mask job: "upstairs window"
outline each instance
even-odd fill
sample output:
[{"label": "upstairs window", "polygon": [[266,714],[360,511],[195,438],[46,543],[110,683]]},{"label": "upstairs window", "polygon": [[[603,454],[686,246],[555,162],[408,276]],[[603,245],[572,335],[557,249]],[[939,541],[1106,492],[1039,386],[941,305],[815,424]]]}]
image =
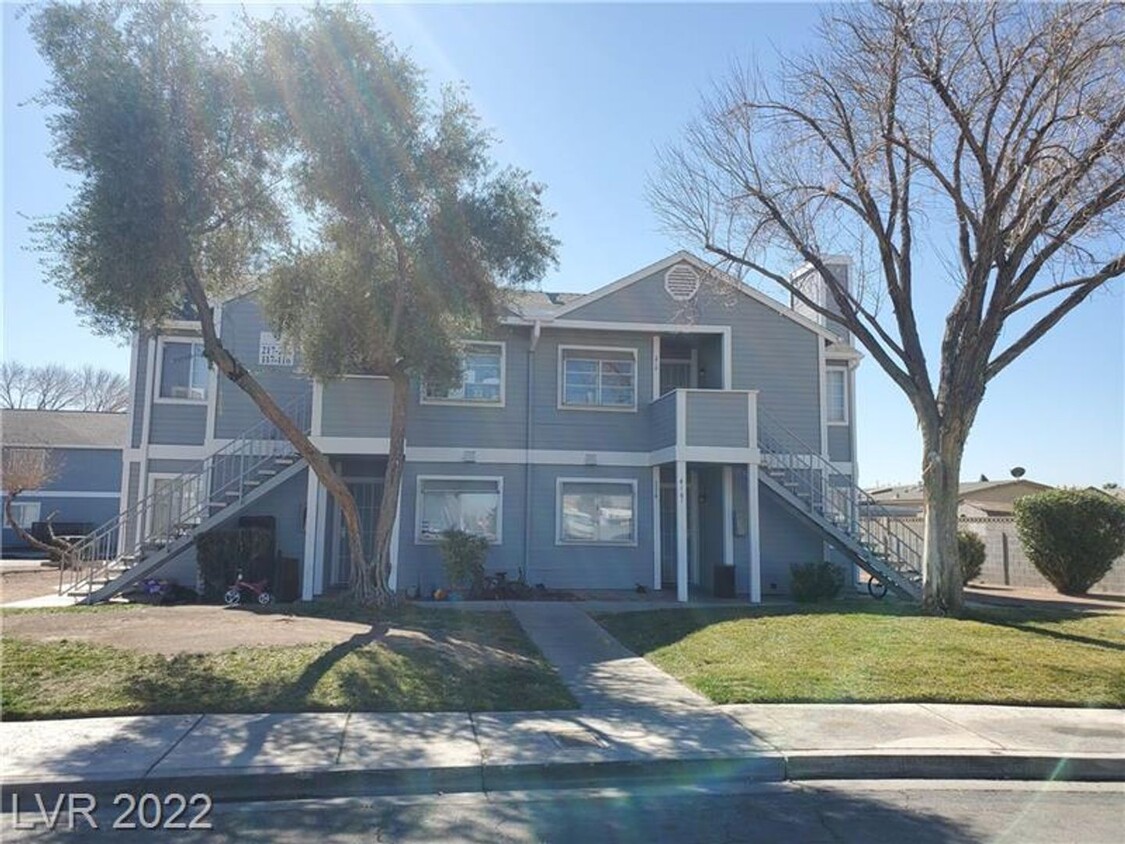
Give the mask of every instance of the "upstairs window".
[{"label": "upstairs window", "polygon": [[191,401],[205,401],[207,397],[208,363],[203,354],[203,344],[198,342],[164,340],[161,344],[161,350],[159,368],[159,398],[164,399]]},{"label": "upstairs window", "polygon": [[829,424],[848,424],[847,383],[846,370],[842,368],[828,368],[827,373],[826,387],[827,395],[827,420]]},{"label": "upstairs window", "polygon": [[504,405],[505,347],[502,342],[473,342],[464,344],[462,359],[462,373],[460,383],[447,390],[441,390],[427,386],[423,386],[422,403],[460,403],[482,405]]},{"label": "upstairs window", "polygon": [[636,410],[636,351],[631,349],[596,349],[560,347],[561,365],[560,407],[615,410]]}]

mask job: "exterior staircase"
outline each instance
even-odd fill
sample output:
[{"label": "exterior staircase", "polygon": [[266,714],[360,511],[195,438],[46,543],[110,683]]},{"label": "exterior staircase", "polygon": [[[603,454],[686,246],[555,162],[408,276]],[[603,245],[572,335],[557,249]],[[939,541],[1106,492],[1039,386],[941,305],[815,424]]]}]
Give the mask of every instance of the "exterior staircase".
[{"label": "exterior staircase", "polygon": [[833,545],[872,577],[904,597],[915,600],[921,597],[923,537],[853,483],[851,476],[838,470],[815,449],[811,448],[769,414],[758,408],[758,439],[762,470],[760,480],[790,508],[821,531]]},{"label": "exterior staircase", "polygon": [[[77,602],[90,604],[106,601],[152,574],[193,545],[196,537],[226,521],[301,471],[306,463],[270,420],[262,420],[179,476],[161,484],[159,488],[93,532],[73,548],[60,568],[59,594],[75,598]],[[306,396],[284,411],[303,432],[309,431],[310,402]]]}]

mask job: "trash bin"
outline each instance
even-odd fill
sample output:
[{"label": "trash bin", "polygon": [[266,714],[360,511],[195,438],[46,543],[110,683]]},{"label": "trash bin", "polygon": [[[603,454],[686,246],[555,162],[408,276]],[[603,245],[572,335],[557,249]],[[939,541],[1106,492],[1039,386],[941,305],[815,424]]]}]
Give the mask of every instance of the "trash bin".
[{"label": "trash bin", "polygon": [[275,601],[282,603],[290,603],[298,600],[300,593],[300,569],[299,562],[296,558],[279,556],[276,561],[271,587]]},{"label": "trash bin", "polygon": [[719,598],[735,598],[735,568],[731,566],[719,565],[714,567],[713,571],[714,597]]}]

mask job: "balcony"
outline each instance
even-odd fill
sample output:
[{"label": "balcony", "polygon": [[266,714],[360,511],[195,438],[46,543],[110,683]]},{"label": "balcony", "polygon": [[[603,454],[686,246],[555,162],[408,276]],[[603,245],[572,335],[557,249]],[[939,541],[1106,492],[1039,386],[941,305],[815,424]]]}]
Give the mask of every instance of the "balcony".
[{"label": "balcony", "polygon": [[659,461],[684,460],[699,462],[757,462],[757,391],[735,390],[678,389],[665,394],[650,405],[650,448]]}]

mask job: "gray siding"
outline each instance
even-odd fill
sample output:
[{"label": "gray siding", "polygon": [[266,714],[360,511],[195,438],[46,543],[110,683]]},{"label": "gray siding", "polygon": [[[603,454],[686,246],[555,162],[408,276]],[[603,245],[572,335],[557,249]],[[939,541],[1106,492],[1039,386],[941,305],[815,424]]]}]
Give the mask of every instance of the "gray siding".
[{"label": "gray siding", "polygon": [[788,594],[791,590],[791,565],[820,561],[824,559],[824,544],[822,535],[794,513],[768,488],[760,485],[761,563],[762,594]]},{"label": "gray siding", "polygon": [[674,446],[676,442],[676,399],[674,393],[669,393],[651,405],[649,409],[650,431],[650,448],[654,450]]},{"label": "gray siding", "polygon": [[749,408],[747,396],[743,394],[734,394],[716,391],[711,393],[703,392],[687,392],[686,397],[686,444],[692,446],[733,447],[749,447]]},{"label": "gray siding", "polygon": [[[686,305],[673,301],[663,289],[663,273],[657,273],[570,313],[565,317],[582,320],[691,323],[732,326],[732,388],[759,391],[759,407],[774,416],[808,445],[819,452],[820,436],[819,335],[762,303],[717,282],[705,282],[694,300]],[[641,366],[641,375],[646,375],[646,367]]]},{"label": "gray siding", "polygon": [[[270,329],[257,302],[249,295],[225,303],[222,310],[222,342],[254,375],[259,382],[275,399],[283,409],[311,418],[311,381],[298,371],[300,360],[296,360],[294,366],[262,366],[258,365],[260,333]],[[216,404],[215,437],[220,438],[236,437],[263,419],[255,404],[235,385],[225,378],[219,377]]]},{"label": "gray siding", "polygon": [[346,378],[324,383],[323,394],[322,435],[337,437],[389,437],[391,405],[393,387],[389,380],[372,378]]},{"label": "gray siding", "polygon": [[122,452],[117,449],[51,449],[50,458],[57,467],[57,476],[43,488],[46,490],[74,492],[95,491],[121,492]]},{"label": "gray siding", "polygon": [[207,409],[205,404],[153,403],[151,407],[149,442],[153,444],[184,445],[202,445],[205,440]]},{"label": "gray siding", "polygon": [[[408,412],[408,442],[413,446],[484,448],[524,448],[527,428],[527,417],[529,328],[502,328],[491,339],[505,342],[504,406],[441,404],[423,404],[420,400],[421,384],[414,382]],[[541,344],[536,357],[545,354]],[[537,369],[535,376],[537,380],[542,377]],[[549,386],[556,382],[551,375]]]},{"label": "gray siding", "polygon": [[178,475],[187,472],[196,470],[199,468],[201,461],[174,459],[150,459],[148,462],[148,473],[171,474]]},{"label": "gray siding", "polygon": [[845,425],[829,425],[827,429],[828,439],[828,449],[829,459],[833,461],[848,462],[852,461],[851,435],[850,427]]},{"label": "gray siding", "polygon": [[150,340],[147,336],[141,335],[137,340],[135,352],[137,357],[135,369],[135,381],[132,387],[132,394],[131,398],[133,415],[130,436],[131,447],[137,448],[142,444],[144,415],[146,403],[146,388],[148,376],[148,359]]}]

